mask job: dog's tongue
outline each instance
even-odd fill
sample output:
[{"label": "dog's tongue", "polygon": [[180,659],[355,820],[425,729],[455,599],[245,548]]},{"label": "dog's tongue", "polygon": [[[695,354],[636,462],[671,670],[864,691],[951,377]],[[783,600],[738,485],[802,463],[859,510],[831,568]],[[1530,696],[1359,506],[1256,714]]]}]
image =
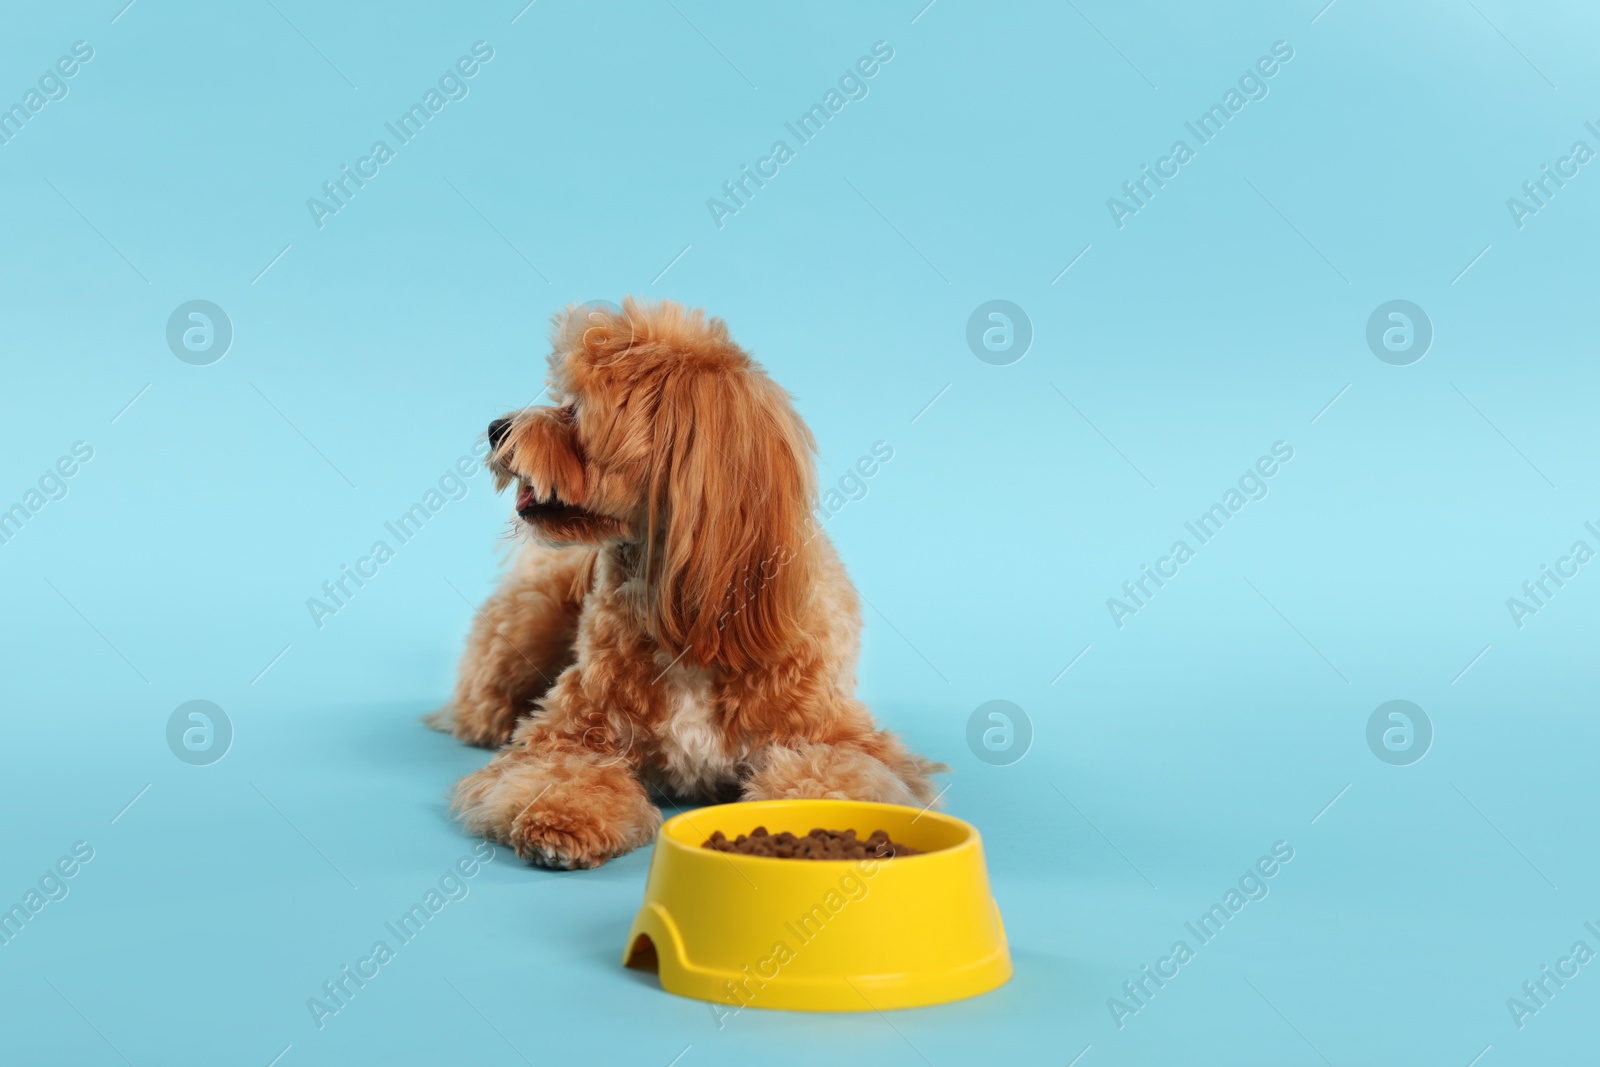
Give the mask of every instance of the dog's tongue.
[{"label": "dog's tongue", "polygon": [[534,490],[530,485],[523,485],[520,489],[516,501],[516,509],[520,511],[528,508],[534,505],[536,501]]}]

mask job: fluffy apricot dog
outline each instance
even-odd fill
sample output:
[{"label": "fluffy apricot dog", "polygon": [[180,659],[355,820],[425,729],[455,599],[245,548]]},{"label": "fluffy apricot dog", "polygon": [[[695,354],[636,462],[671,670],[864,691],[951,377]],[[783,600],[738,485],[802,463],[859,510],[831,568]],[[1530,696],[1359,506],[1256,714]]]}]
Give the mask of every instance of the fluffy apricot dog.
[{"label": "fluffy apricot dog", "polygon": [[514,482],[522,543],[501,585],[476,614],[451,704],[431,716],[431,724],[475,745],[502,746],[487,766],[457,783],[452,807],[468,830],[508,845],[527,861],[551,868],[591,868],[651,841],[663,818],[653,798],[705,799],[840,798],[927,805],[936,796],[928,775],[946,769],[908,752],[854,696],[860,625],[859,600],[832,545],[811,516],[815,500],[814,441],[783,390],[730,338],[725,322],[671,303],[648,306],[627,299],[620,311],[573,307],[555,318],[548,382],[552,404],[525,409],[490,423],[488,464],[500,489]]}]

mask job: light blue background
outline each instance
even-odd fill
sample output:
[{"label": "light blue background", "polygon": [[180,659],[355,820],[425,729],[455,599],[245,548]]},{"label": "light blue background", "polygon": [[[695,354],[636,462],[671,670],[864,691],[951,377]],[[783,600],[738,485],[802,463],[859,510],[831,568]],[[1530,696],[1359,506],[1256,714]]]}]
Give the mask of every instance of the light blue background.
[{"label": "light blue background", "polygon": [[[79,39],[95,56],[0,153],[5,389],[0,404],[0,507],[18,500],[79,439],[95,456],[0,552],[5,625],[0,904],[14,901],[80,839],[96,855],[0,954],[8,1063],[645,1063],[797,1062],[1143,1064],[1549,1064],[1592,1047],[1600,964],[1590,964],[1519,1031],[1505,1002],[1599,923],[1593,662],[1600,570],[1592,564],[1518,630],[1505,602],[1600,520],[1593,299],[1600,177],[1591,163],[1519,230],[1505,203],[1600,120],[1596,12],[1586,5],[1461,2],[991,5],[952,1],[777,8],[703,3],[401,5],[107,1],[10,6],[0,41],[0,103],[16,100]],[[983,830],[1017,975],[995,994],[934,1010],[819,1017],[748,1011],[726,1024],[616,964],[649,860],[644,850],[591,873],[542,873],[501,855],[320,1032],[304,1003],[473,846],[445,815],[446,788],[486,757],[414,721],[445,698],[474,603],[492,587],[510,509],[481,472],[320,631],[305,608],[503,414],[539,392],[546,319],[564,303],[631,293],[707,306],[792,392],[818,439],[825,482],[882,439],[895,455],[828,527],[869,604],[860,689],[884,721],[952,768],[945,805]],[[1122,630],[1104,603],[1280,439],[1295,459]],[[1296,53],[1254,101],[1120,231],[1105,204],[1280,39]],[[1121,1030],[1105,1004],[1279,839],[1296,858]],[[495,57],[323,230],[304,204],[480,39]],[[705,205],[880,39],[895,58],[720,231]],[[971,310],[996,297],[1024,307],[1036,334],[1026,358],[1001,368],[977,360],[963,339]],[[1420,363],[1390,367],[1365,346],[1367,315],[1396,297],[1425,307],[1437,336]],[[166,718],[191,698],[219,703],[237,733],[221,763],[192,768],[166,748]],[[1390,767],[1366,747],[1367,716],[1395,697],[1424,707],[1437,735],[1421,763]],[[191,367],[166,348],[167,316],[196,297],[225,307],[236,337],[220,363]],[[966,749],[967,716],[991,698],[1024,707],[1036,737],[1020,763],[990,767]]]}]

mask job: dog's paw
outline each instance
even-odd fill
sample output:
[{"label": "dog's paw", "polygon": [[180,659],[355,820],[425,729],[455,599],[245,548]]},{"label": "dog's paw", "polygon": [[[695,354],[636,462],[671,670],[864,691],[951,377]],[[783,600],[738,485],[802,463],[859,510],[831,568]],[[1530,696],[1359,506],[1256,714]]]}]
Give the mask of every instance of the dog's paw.
[{"label": "dog's paw", "polygon": [[651,841],[662,820],[659,812],[641,792],[608,790],[599,782],[590,782],[587,790],[578,782],[569,782],[538,797],[513,819],[508,842],[520,858],[537,866],[562,870],[594,868]]},{"label": "dog's paw", "polygon": [[561,869],[588,869],[649,842],[663,820],[627,764],[602,760],[582,749],[565,747],[534,753],[520,743],[502,751],[487,766],[461,780],[456,787],[453,807],[468,831],[512,847],[519,857],[536,865]]},{"label": "dog's paw", "polygon": [[561,870],[591,869],[599,866],[609,859],[629,850],[590,828],[578,827],[565,828],[549,823],[547,815],[530,807],[514,820],[510,835],[510,844],[520,858],[539,867]]},{"label": "dog's paw", "polygon": [[926,772],[940,766],[906,754],[897,744],[881,750],[893,764],[856,746],[815,743],[772,744],[758,754],[754,771],[743,783],[744,801],[810,798],[845,799],[910,806],[931,805],[937,797]]},{"label": "dog's paw", "polygon": [[451,734],[459,740],[470,745],[494,749],[500,747],[509,741],[520,718],[533,711],[532,705],[503,696],[481,697],[462,699],[458,696],[457,700],[426,716],[423,721],[429,726]]}]

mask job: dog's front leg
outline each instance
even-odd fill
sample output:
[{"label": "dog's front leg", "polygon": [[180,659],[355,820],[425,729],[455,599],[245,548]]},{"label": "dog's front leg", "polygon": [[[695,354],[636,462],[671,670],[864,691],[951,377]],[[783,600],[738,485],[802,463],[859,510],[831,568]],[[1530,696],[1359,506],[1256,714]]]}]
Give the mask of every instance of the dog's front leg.
[{"label": "dog's front leg", "polygon": [[583,549],[551,549],[531,543],[522,547],[512,571],[477,611],[459,667],[452,702],[423,719],[432,727],[451,733],[466,743],[487,747],[498,747],[509,740],[519,720],[533,713],[535,704],[574,659],[574,644],[582,600],[578,591],[593,554]]},{"label": "dog's front leg", "polygon": [[627,757],[595,742],[593,729],[579,729],[581,718],[552,709],[552,715],[524,722],[513,739],[487,766],[457,783],[452,807],[468,830],[513,848],[519,857],[540,866],[561,869],[592,868],[651,841],[662,820],[661,812],[652,804]]},{"label": "dog's front leg", "polygon": [[899,741],[883,731],[830,743],[795,740],[770,744],[754,753],[749,761],[751,772],[743,784],[742,800],[813,798],[845,799],[917,806],[930,805],[938,798],[930,774],[948,769],[908,752]]}]

